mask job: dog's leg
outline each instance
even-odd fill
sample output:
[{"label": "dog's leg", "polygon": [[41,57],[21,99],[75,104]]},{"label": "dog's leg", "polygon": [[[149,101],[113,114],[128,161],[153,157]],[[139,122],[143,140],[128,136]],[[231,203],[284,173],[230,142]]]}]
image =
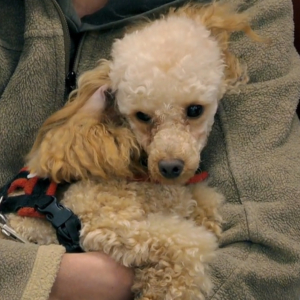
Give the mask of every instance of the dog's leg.
[{"label": "dog's leg", "polygon": [[197,225],[203,225],[209,230],[215,233],[218,238],[221,234],[222,230],[221,228],[222,218],[219,212],[220,206],[224,200],[224,197],[214,189],[210,187],[205,183],[195,184],[190,186],[190,189],[193,196],[197,203],[197,206],[191,216],[191,218],[195,221]]},{"label": "dog's leg", "polygon": [[211,287],[211,283],[204,276],[200,276],[193,271],[189,271],[180,264],[178,263],[169,264],[164,261],[159,265],[151,267],[139,268],[135,270],[135,281],[132,290],[136,296],[135,299],[142,300],[169,300],[173,299],[188,300],[204,300]]},{"label": "dog's leg", "polygon": [[196,227],[194,222],[174,216],[159,214],[152,214],[142,221],[132,221],[118,220],[113,222],[108,220],[103,220],[105,227],[87,233],[82,243],[85,250],[91,251],[100,250],[110,255],[119,262],[127,266],[136,268],[136,276],[133,288],[136,298],[140,298],[144,300],[165,299],[204,299],[204,294],[209,291],[211,284],[206,271],[208,263],[212,257],[217,246],[216,237],[204,227]]}]

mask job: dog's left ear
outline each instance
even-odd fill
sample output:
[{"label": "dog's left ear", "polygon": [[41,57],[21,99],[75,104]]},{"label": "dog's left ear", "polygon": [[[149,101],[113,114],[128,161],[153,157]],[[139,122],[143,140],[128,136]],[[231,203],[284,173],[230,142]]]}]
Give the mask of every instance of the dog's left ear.
[{"label": "dog's left ear", "polygon": [[246,66],[240,62],[238,58],[230,51],[229,47],[231,35],[236,32],[243,32],[251,38],[252,40],[260,42],[267,42],[267,40],[262,38],[250,28],[248,16],[244,13],[239,13],[233,5],[221,1],[219,2],[214,2],[210,4],[190,4],[179,9],[172,13],[184,15],[205,26],[210,31],[212,36],[216,39],[222,52],[224,61],[226,66],[224,80],[224,88],[223,92],[238,91],[238,85],[248,82],[248,78]]},{"label": "dog's left ear", "polygon": [[247,72],[247,68],[245,64],[241,63],[239,59],[230,51],[229,47],[231,35],[236,32],[243,32],[250,37],[253,41],[262,42],[267,42],[267,40],[261,37],[253,31],[249,23],[248,15],[244,13],[239,13],[235,7],[229,3],[213,2],[212,4],[204,7],[201,15],[202,23],[210,30],[212,35],[217,41],[222,51],[224,59],[225,65],[224,88],[224,92],[239,92],[239,85],[247,83],[249,79]]}]

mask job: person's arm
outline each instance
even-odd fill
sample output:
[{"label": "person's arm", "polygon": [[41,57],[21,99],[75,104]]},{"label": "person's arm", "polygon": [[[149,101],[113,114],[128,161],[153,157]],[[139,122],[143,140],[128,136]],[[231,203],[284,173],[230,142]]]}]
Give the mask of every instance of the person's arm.
[{"label": "person's arm", "polygon": [[242,89],[240,95],[230,95],[221,101],[219,111],[206,153],[205,162],[210,169],[213,185],[217,185],[226,196],[226,202],[222,210],[224,221],[224,232],[221,239],[221,248],[217,252],[217,256],[211,267],[211,272],[214,285],[214,292],[208,299],[218,300],[246,299],[265,300],[300,300],[300,123],[295,113],[300,93],[300,60],[293,46],[293,31],[292,4],[286,0],[241,1],[236,1],[249,13],[253,27],[262,35],[271,38],[272,42],[269,46],[254,43],[239,35],[232,44],[235,50],[249,65],[250,83]]},{"label": "person's arm", "polygon": [[88,253],[72,254],[64,254],[62,260],[60,268],[54,284],[52,288],[49,300],[92,300],[97,299],[106,300],[127,300],[132,299],[131,288],[133,281],[133,270],[123,267],[104,254],[93,252]]},{"label": "person's arm", "polygon": [[133,270],[123,267],[104,254],[94,252],[75,254],[65,253],[64,247],[56,245],[40,246],[32,244],[24,244],[8,240],[0,240],[0,259],[1,263],[0,274],[0,300],[32,300],[36,299],[45,300],[91,300],[95,299],[110,300],[127,300],[131,299],[131,288],[133,281]]},{"label": "person's arm", "polygon": [[8,240],[1,239],[0,244],[0,300],[32,300],[37,299],[44,300],[48,299],[49,294],[59,269],[61,259],[65,251],[63,247],[57,245],[43,246],[38,246],[34,244],[25,244]]}]

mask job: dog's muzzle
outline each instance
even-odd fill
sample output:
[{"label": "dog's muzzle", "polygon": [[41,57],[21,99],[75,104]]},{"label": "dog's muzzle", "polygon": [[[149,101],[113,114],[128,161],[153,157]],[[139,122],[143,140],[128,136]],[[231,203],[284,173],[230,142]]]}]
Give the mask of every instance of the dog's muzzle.
[{"label": "dog's muzzle", "polygon": [[187,130],[172,128],[166,128],[156,132],[148,149],[148,168],[151,176],[154,180],[165,183],[184,183],[194,175],[199,165],[200,156],[197,148],[197,144],[194,138]]}]

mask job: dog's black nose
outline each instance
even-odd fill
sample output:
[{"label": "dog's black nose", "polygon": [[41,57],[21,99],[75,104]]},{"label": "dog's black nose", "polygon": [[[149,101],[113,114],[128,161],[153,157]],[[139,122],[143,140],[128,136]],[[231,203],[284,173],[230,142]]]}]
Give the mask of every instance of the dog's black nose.
[{"label": "dog's black nose", "polygon": [[177,159],[174,159],[170,160],[163,160],[159,161],[158,165],[161,175],[165,177],[166,178],[170,179],[174,178],[179,177],[184,167],[184,162],[181,160]]}]

